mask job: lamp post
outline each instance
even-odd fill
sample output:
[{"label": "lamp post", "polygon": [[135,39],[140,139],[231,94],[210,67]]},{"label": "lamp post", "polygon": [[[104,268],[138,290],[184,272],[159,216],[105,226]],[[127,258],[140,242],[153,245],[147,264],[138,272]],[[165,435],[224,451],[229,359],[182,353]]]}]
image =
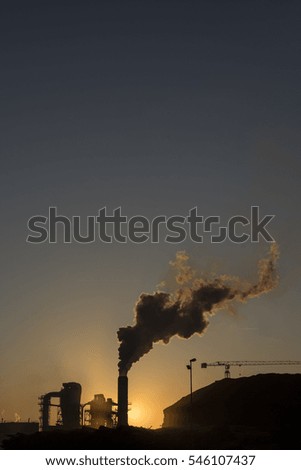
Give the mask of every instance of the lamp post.
[{"label": "lamp post", "polygon": [[197,359],[195,358],[193,358],[189,360],[189,364],[185,366],[187,367],[187,368],[190,372],[190,404],[192,408],[192,390],[193,392],[192,385],[192,364],[194,361],[195,363]]}]

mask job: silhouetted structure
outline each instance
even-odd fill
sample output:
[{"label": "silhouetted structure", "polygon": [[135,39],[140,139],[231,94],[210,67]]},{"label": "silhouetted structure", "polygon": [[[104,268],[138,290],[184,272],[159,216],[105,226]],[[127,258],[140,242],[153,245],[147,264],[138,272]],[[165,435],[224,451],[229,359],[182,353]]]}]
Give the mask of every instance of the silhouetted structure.
[{"label": "silhouetted structure", "polygon": [[97,430],[100,426],[104,426],[110,428],[114,427],[116,424],[116,419],[117,411],[112,409],[118,405],[110,398],[106,400],[104,394],[94,394],[94,399],[84,405],[83,404],[83,408],[89,404],[89,409],[85,410],[83,416],[83,423],[85,426],[89,426]]},{"label": "silhouetted structure", "polygon": [[[54,427],[60,427],[67,430],[76,429],[81,426],[80,417],[80,409],[81,385],[74,382],[67,383],[63,383],[63,388],[58,392],[50,392],[40,397],[40,426],[42,431],[48,431]],[[58,408],[58,416],[55,426],[50,425],[50,406],[54,406]],[[51,403],[51,398],[59,398],[59,404],[57,405]]]},{"label": "silhouetted structure", "polygon": [[210,363],[204,362],[201,364],[201,368],[213,367],[222,366],[224,367],[224,378],[230,378],[230,367],[234,366],[238,367],[245,366],[263,366],[267,367],[276,366],[291,366],[296,365],[301,366],[301,361],[293,361],[289,360],[283,361],[248,361],[239,361],[218,361]]},{"label": "silhouetted structure", "polygon": [[123,375],[118,377],[118,426],[127,426],[128,424],[128,380],[127,376]]},{"label": "silhouetted structure", "polygon": [[301,374],[260,374],[255,376],[233,379],[229,378],[218,381],[193,393],[192,413],[191,409],[190,394],[164,410],[164,427],[205,426],[250,426],[256,428],[275,427],[279,426],[286,427],[292,427],[301,420]]}]

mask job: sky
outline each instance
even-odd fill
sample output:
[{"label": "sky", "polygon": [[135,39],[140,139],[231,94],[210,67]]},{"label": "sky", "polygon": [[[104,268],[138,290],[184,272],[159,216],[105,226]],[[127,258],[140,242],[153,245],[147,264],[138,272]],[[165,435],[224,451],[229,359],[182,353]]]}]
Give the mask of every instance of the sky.
[{"label": "sky", "polygon": [[[193,388],[199,388],[223,377],[223,368],[201,369],[200,363],[221,360],[300,360],[300,223],[298,211],[300,196],[300,46],[300,2],[239,0],[81,1],[7,2],[1,6],[0,23],[1,46],[0,109],[1,133],[1,246],[0,411],[5,420],[13,420],[16,412],[25,420],[38,418],[38,395],[60,389],[62,382],[75,381],[83,384],[82,403],[99,393],[117,400],[118,328],[133,324],[133,310],[140,293],[153,293],[159,283],[172,277],[170,262],[179,250],[185,250],[197,271],[236,275],[256,283],[257,262],[270,249],[267,242],[236,244],[230,241],[214,245],[208,239],[202,244],[186,240],[180,243],[104,243],[99,240],[89,244],[64,244],[60,236],[57,243],[26,243],[28,219],[36,215],[47,216],[49,206],[55,206],[64,216],[94,216],[104,206],[110,214],[118,206],[126,216],[188,215],[188,210],[196,206],[203,217],[218,215],[225,221],[237,214],[249,217],[251,206],[259,206],[261,215],[276,215],[268,228],[280,247],[279,286],[268,294],[236,306],[235,315],[222,310],[210,320],[210,325],[203,336],[195,335],[186,340],[174,337],[167,346],[160,342],[129,371],[130,423],[158,428],[163,422],[163,409],[189,393],[189,376],[186,366],[190,358],[198,358],[193,367]],[[248,367],[231,371],[233,376],[275,371],[280,369]],[[283,368],[282,372],[301,372],[298,368]]]}]

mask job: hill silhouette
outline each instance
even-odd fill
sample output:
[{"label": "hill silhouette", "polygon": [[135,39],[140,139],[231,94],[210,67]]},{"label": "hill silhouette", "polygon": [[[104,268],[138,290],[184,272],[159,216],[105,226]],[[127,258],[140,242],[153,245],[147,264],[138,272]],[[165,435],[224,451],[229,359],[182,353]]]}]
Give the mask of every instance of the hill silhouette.
[{"label": "hill silhouette", "polygon": [[164,427],[181,427],[189,424],[200,425],[240,425],[261,427],[282,426],[300,422],[301,414],[301,374],[260,374],[255,376],[232,379],[224,379],[211,384],[194,392],[192,396],[192,407],[190,401],[190,394],[164,410]]},{"label": "hill silhouette", "polygon": [[301,415],[301,374],[261,374],[256,376],[234,379],[224,379],[194,392],[192,411],[190,407],[190,396],[185,397],[164,410],[164,428],[156,430],[132,427],[123,427],[112,429],[102,427],[97,430],[88,428],[72,431],[57,430],[26,435],[15,435],[3,441],[2,448],[7,449],[125,449],[266,449],[299,449],[301,444],[301,435],[296,430],[299,426]]}]

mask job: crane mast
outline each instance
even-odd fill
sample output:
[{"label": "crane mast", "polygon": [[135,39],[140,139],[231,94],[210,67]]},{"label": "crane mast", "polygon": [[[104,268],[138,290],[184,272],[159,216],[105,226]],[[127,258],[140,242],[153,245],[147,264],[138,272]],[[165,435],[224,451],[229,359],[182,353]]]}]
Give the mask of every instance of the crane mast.
[{"label": "crane mast", "polygon": [[288,360],[286,361],[219,361],[208,363],[207,362],[201,363],[201,368],[205,368],[213,366],[214,367],[218,366],[222,366],[226,369],[225,370],[224,374],[225,378],[230,378],[230,367],[235,366],[273,366],[286,365],[290,366],[295,365],[301,365],[301,361],[292,361]]}]

